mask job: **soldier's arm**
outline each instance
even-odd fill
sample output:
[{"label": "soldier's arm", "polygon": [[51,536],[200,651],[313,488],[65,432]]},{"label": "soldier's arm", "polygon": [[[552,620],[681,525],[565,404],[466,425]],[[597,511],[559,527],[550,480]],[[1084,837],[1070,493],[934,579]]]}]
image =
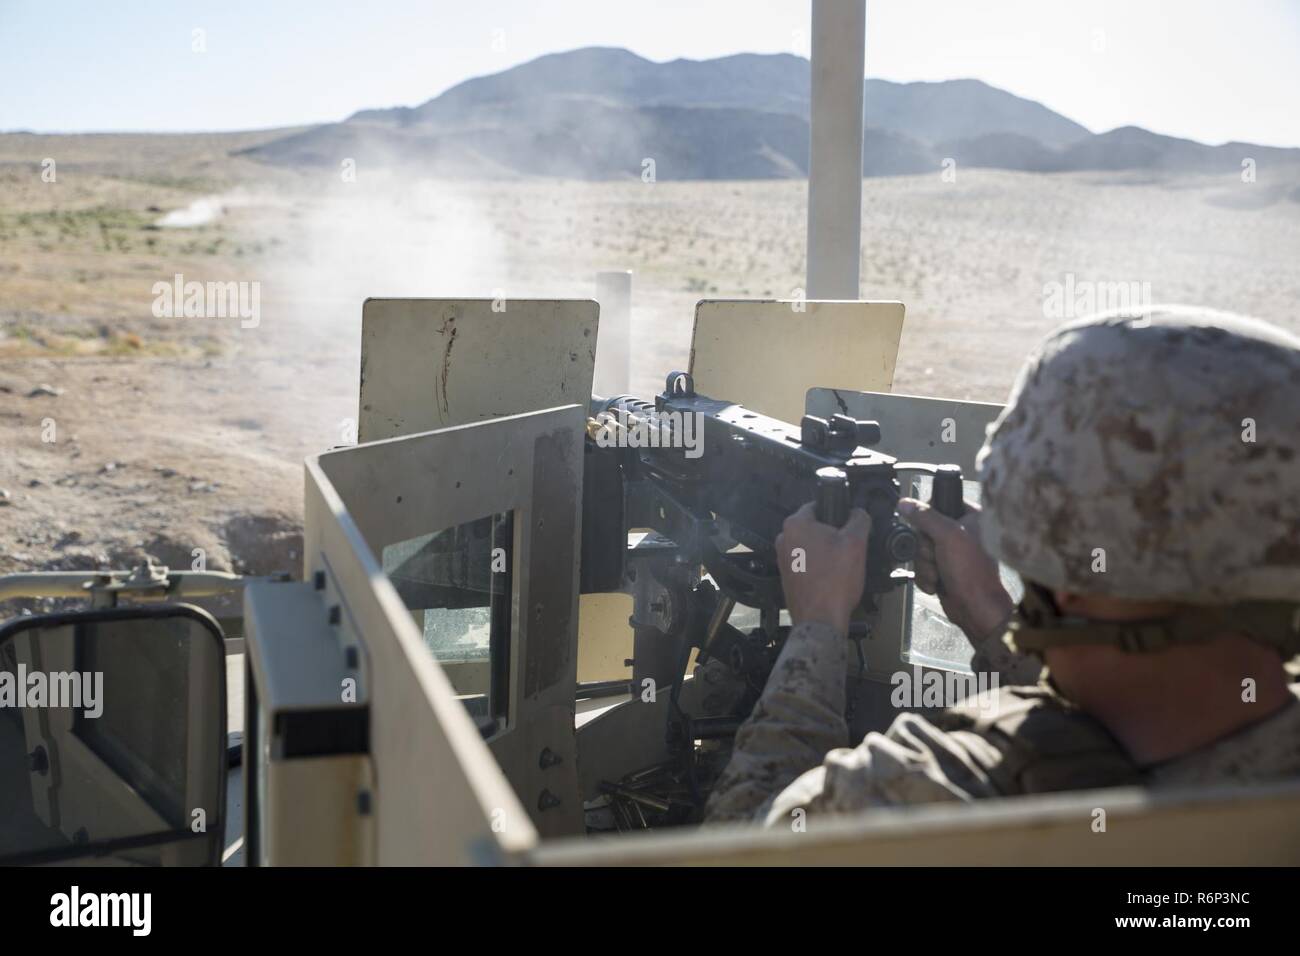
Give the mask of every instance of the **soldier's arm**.
[{"label": "soldier's arm", "polygon": [[899,512],[921,535],[921,544],[915,563],[916,587],[928,594],[937,594],[948,618],[964,631],[974,650],[971,666],[976,673],[996,673],[1005,685],[1037,684],[1042,664],[1035,658],[1012,651],[1001,641],[1013,610],[1013,601],[1002,584],[997,562],[985,552],[980,542],[978,525],[980,514],[979,507],[967,501],[965,516],[958,521],[948,518],[918,500],[900,500]]},{"label": "soldier's arm", "polygon": [[829,751],[822,763],[793,781],[759,810],[757,820],[772,828],[788,826],[797,831],[808,828],[810,817],[839,813],[849,813],[876,807],[973,800],[997,796],[997,789],[981,768],[999,759],[990,742],[969,732],[945,732],[915,713],[902,713],[884,734],[870,732],[856,748]]},{"label": "soldier's arm", "polygon": [[871,733],[850,750],[844,711],[848,641],[834,629],[822,624],[804,624],[793,629],[758,704],[738,733],[733,754],[706,807],[706,822],[742,821],[803,829],[809,816],[851,812],[871,807],[977,799],[997,795],[972,754],[991,745],[969,733],[946,733],[916,714],[902,713],[885,734]]},{"label": "soldier's arm", "polygon": [[794,624],[757,704],[737,734],[731,760],[716,785],[705,813],[709,821],[754,819],[780,791],[805,772],[819,765],[828,751],[848,745],[848,729],[844,718],[849,616],[863,594],[870,519],[864,510],[854,508],[842,529],[817,522],[812,502],[787,518],[775,542],[787,606]]},{"label": "soldier's arm", "polygon": [[773,799],[804,773],[821,765],[828,751],[848,746],[848,728],[844,718],[848,640],[829,625],[806,622],[792,628],[756,706],[737,733],[732,758],[716,784],[705,811],[708,822],[763,819]]}]

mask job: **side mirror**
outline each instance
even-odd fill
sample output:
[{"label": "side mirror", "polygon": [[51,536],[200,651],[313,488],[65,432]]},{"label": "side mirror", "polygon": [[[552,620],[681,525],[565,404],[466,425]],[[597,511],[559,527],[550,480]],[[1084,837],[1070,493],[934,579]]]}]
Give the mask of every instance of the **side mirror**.
[{"label": "side mirror", "polygon": [[222,851],[226,792],[226,693],[224,636],[212,616],[193,606],[175,604],[96,610],[20,618],[0,627],[0,865],[90,861],[132,865],[217,865]]}]

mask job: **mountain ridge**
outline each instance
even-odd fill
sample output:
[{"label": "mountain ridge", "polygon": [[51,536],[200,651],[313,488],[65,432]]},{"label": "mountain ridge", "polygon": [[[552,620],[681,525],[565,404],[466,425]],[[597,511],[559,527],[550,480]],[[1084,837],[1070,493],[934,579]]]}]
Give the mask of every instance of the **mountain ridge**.
[{"label": "mountain ridge", "polygon": [[[240,152],[265,163],[295,166],[335,165],[346,157],[373,167],[417,167],[441,175],[558,176],[586,179],[641,177],[647,159],[653,159],[656,179],[798,178],[807,174],[811,82],[809,61],[796,55],[742,53],[714,59],[654,62],[617,47],[588,47],[546,55],[493,74],[471,78],[418,105],[360,110],[339,123],[319,125]],[[905,83],[870,78],[864,79],[865,138],[863,172],[868,176],[934,172],[950,159],[958,165],[1042,172],[1137,170],[1195,173],[1240,173],[1243,158],[1276,160],[1300,172],[1300,150],[1235,143],[1212,146],[1127,126],[1097,134],[1042,104],[971,78]]]}]

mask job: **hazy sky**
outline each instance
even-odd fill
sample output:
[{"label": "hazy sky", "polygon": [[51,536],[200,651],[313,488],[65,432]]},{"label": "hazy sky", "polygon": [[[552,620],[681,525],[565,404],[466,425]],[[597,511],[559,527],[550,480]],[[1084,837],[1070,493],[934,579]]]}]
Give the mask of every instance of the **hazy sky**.
[{"label": "hazy sky", "polygon": [[[550,52],[592,45],[623,46],[651,59],[706,58],[743,51],[807,53],[808,0],[132,0],[0,0],[0,128],[45,131],[248,129],[338,120],[361,108],[418,104],[466,78],[490,73]],[[1039,101],[1098,132],[1128,123],[1213,143],[1234,140],[1300,147],[1300,0],[868,0],[867,75],[902,81],[973,77]],[[194,29],[204,30],[205,52],[193,50]]]}]

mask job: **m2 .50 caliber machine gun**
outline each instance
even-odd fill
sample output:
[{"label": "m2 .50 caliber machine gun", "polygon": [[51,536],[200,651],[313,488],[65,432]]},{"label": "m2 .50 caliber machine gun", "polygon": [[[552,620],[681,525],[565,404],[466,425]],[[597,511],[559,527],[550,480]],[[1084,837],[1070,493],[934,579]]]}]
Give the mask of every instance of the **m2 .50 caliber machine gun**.
[{"label": "m2 .50 caliber machine gun", "polygon": [[[882,596],[912,577],[906,566],[916,554],[917,537],[897,515],[901,473],[921,472],[933,475],[932,506],[954,518],[962,513],[962,474],[959,466],[899,461],[872,448],[883,441],[879,424],[837,414],[828,419],[805,415],[797,427],[733,403],[696,394],[691,374],[673,371],[653,402],[627,396],[592,399],[585,450],[581,587],[583,593],[625,592],[633,596],[633,694],[670,693],[667,734],[677,765],[661,768],[659,791],[647,799],[645,776],[638,790],[626,781],[608,787],[614,800],[630,800],[643,822],[647,810],[659,816],[648,825],[696,821],[710,780],[724,766],[732,738],[760,695],[789,629],[775,544],[785,519],[809,501],[815,501],[818,520],[842,527],[854,506],[871,516],[864,593],[849,630],[861,660],[861,641],[870,637]],[[693,714],[678,703],[693,651],[696,677],[710,687]]]}]

